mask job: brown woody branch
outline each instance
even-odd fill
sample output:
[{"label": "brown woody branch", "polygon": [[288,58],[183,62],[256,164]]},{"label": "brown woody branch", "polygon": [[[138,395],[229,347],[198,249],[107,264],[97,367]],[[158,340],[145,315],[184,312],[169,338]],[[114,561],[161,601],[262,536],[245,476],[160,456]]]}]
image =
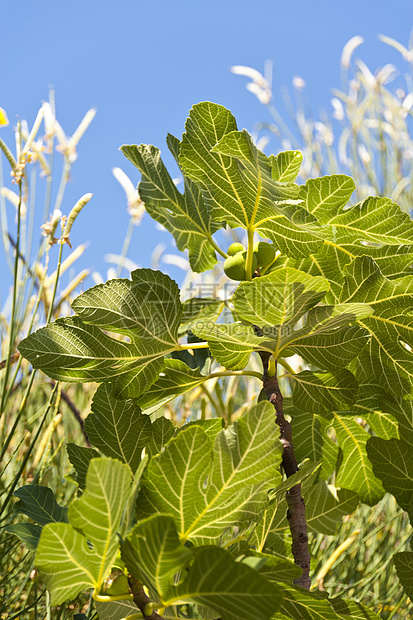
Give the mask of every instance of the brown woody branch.
[{"label": "brown woody branch", "polygon": [[[303,571],[302,576],[294,580],[294,584],[309,590],[311,583],[309,575],[310,567],[310,557],[308,545],[307,525],[305,515],[305,504],[301,492],[301,484],[297,484],[288,491],[286,497],[288,508],[287,517],[292,537],[292,550],[294,561]],[[274,407],[276,414],[276,423],[280,429],[280,438],[283,448],[282,466],[288,478],[299,470],[294,452],[291,424],[286,419],[283,412],[283,398],[277,378],[277,373],[273,376],[268,376],[268,365],[270,354],[265,352],[260,352],[263,365],[263,388],[268,400]]]},{"label": "brown woody branch", "polygon": [[128,575],[128,580],[131,591],[133,595],[133,599],[135,603],[141,612],[145,620],[163,620],[162,616],[159,615],[155,610],[151,610],[150,615],[147,615],[148,607],[149,604],[152,603],[151,599],[147,596],[144,590],[142,583],[136,578],[132,575]]}]

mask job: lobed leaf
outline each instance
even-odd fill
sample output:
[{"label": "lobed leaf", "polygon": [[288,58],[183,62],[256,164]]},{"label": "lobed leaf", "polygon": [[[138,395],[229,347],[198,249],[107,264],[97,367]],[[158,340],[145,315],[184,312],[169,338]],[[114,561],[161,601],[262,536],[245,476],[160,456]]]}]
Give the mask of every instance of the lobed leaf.
[{"label": "lobed leaf", "polygon": [[106,457],[116,458],[130,466],[132,474],[136,472],[141,460],[142,451],[152,437],[151,421],[147,416],[142,414],[136,400],[132,399],[121,400],[117,398],[113,385],[109,384],[102,384],[95,392],[92,403],[92,411],[85,420],[85,430],[92,445],[100,451]]},{"label": "lobed leaf", "polygon": [[300,197],[308,209],[330,233],[324,241],[324,245],[308,258],[294,266],[313,275],[321,275],[330,281],[331,291],[328,297],[330,302],[339,300],[341,287],[344,281],[344,267],[358,256],[369,255],[378,263],[387,277],[396,278],[411,271],[413,246],[413,227],[410,217],[397,205],[387,198],[371,197],[349,208],[345,206],[354,188],[354,182],[350,178],[343,175],[334,175],[310,180],[301,188]]},{"label": "lobed leaf", "polygon": [[413,505],[413,459],[411,445],[402,440],[396,439],[385,440],[377,437],[371,437],[367,444],[367,453],[372,465],[375,476],[381,480],[386,491],[394,495],[399,505],[406,511],[412,511]]},{"label": "lobed leaf", "polygon": [[238,524],[246,524],[255,519],[265,504],[267,491],[279,481],[278,466],[281,460],[280,445],[276,437],[273,410],[269,403],[261,403],[254,407],[230,428],[219,432],[213,443],[199,425],[186,427],[165,446],[164,451],[150,462],[142,483],[142,489],[138,503],[138,514],[143,517],[158,513],[165,513],[175,518],[181,540],[189,539],[196,544],[205,544],[217,541],[225,528]]},{"label": "lobed leaf", "polygon": [[165,359],[163,368],[157,380],[151,387],[149,391],[139,398],[139,404],[146,413],[151,413],[174,398],[186,392],[203,383],[208,378],[200,374],[198,369],[190,369],[187,364],[177,359]]},{"label": "lobed leaf", "polygon": [[269,326],[282,325],[286,323],[293,325],[311,308],[321,301],[329,289],[329,284],[324,278],[311,276],[290,267],[286,267],[273,271],[269,275],[254,279],[249,282],[242,282],[236,290],[233,300],[235,311],[240,318],[260,326]]},{"label": "lobed leaf", "polygon": [[86,489],[82,497],[73,501],[69,508],[69,523],[55,523],[46,525],[43,529],[37,549],[35,563],[40,572],[43,581],[51,594],[51,605],[57,605],[73,597],[86,588],[93,587],[99,592],[105,578],[109,572],[118,552],[117,532],[120,525],[124,507],[130,492],[131,479],[129,467],[111,459],[92,459],[87,474]]},{"label": "lobed leaf", "polygon": [[255,230],[264,238],[270,238],[283,253],[297,257],[307,256],[322,244],[321,233],[315,218],[311,216],[294,200],[298,195],[299,187],[293,184],[275,181],[272,175],[272,169],[277,170],[277,163],[256,148],[247,130],[237,131],[235,119],[229,111],[223,107],[209,102],[204,102],[193,106],[186,123],[180,151],[180,164],[185,175],[191,179],[200,187],[206,203],[215,221],[224,221],[231,227],[239,227],[250,230]]},{"label": "lobed leaf", "polygon": [[355,367],[357,374],[362,380],[367,381],[374,377],[379,384],[385,385],[389,392],[398,397],[412,390],[413,376],[413,354],[412,350],[413,340],[413,279],[409,276],[394,280],[389,280],[382,275],[379,268],[372,258],[365,256],[355,259],[345,270],[346,275],[341,298],[345,302],[357,302],[368,303],[374,310],[373,314],[358,322],[370,335],[369,343]]},{"label": "lobed leaf", "polygon": [[122,558],[131,574],[142,582],[150,591],[151,597],[164,602],[173,596],[174,575],[185,568],[190,562],[192,555],[189,549],[180,542],[173,518],[165,515],[155,515],[138,523],[121,544]]},{"label": "lobed leaf", "polygon": [[351,490],[358,494],[360,500],[370,505],[376,504],[383,496],[385,491],[381,482],[374,474],[372,466],[366,451],[366,443],[370,436],[354,419],[334,413],[334,425],[338,444],[342,451],[342,461],[336,477],[336,486]]},{"label": "lobed leaf", "polygon": [[346,369],[341,369],[337,371],[325,373],[306,370],[291,376],[294,382],[293,395],[293,402],[296,407],[301,410],[321,414],[342,408],[343,403],[353,403],[357,397],[358,389],[358,384],[351,372]]},{"label": "lobed leaf", "polygon": [[[146,391],[155,382],[162,367],[164,356],[179,347],[177,339],[182,309],[177,284],[161,272],[146,269],[132,271],[132,281],[122,279],[112,280],[104,284],[93,287],[75,299],[72,306],[78,316],[60,319],[30,335],[20,343],[19,350],[32,364],[34,368],[40,368],[56,380],[79,382],[95,381],[99,383],[106,381],[113,383],[116,392],[121,398],[136,397]],[[130,343],[111,336],[106,332],[113,332],[129,338]]]},{"label": "lobed leaf", "polygon": [[339,448],[327,435],[327,429],[330,425],[330,421],[318,415],[298,410],[291,406],[287,406],[287,399],[284,399],[284,413],[287,413],[293,417],[294,450],[298,463],[307,458],[314,462],[321,461],[320,476],[325,480],[331,475],[335,468],[338,456]]},{"label": "lobed leaf", "polygon": [[269,620],[280,605],[281,598],[279,585],[271,582],[248,566],[242,563],[234,561],[230,553],[219,547],[205,547],[196,554],[194,562],[185,580],[175,588],[175,601],[170,599],[169,604],[180,601],[186,602],[191,601],[208,607],[227,620]]},{"label": "lobed leaf", "polygon": [[307,361],[322,369],[333,370],[347,365],[367,344],[366,331],[358,326],[348,324],[373,312],[367,304],[350,304],[331,306],[317,306],[308,310],[305,327],[294,331],[294,323],[277,326],[264,326],[261,330],[261,334],[251,326],[243,325],[239,323],[227,324],[212,324],[200,321],[194,325],[194,330],[198,336],[207,340],[212,354],[223,366],[236,370],[245,368],[253,351],[267,351],[278,357],[287,348],[300,355]]},{"label": "lobed leaf", "polygon": [[339,620],[340,617],[335,612],[329,601],[321,595],[317,593],[307,591],[302,588],[295,587],[291,585],[279,583],[283,595],[280,610],[287,618],[298,619],[304,618],[307,620]]},{"label": "lobed leaf", "polygon": [[301,151],[285,151],[275,155],[270,155],[271,165],[271,174],[274,181],[285,182],[293,183],[294,182],[299,173],[303,158]]},{"label": "lobed leaf", "polygon": [[[198,187],[188,178],[184,176],[185,191],[183,196],[178,190],[161,159],[159,150],[155,146],[140,144],[142,145],[124,145],[121,149],[123,153],[142,173],[142,179],[139,185],[139,193],[150,216],[167,229],[174,237],[180,251],[189,250],[189,260],[193,271],[200,272],[213,268],[217,261],[213,245],[211,244],[212,236],[222,225],[212,221],[209,208],[205,203]],[[174,156],[178,161],[180,147],[179,140],[172,135],[168,135],[167,143],[169,148]]]},{"label": "lobed leaf", "polygon": [[55,497],[52,490],[46,487],[38,485],[26,485],[16,490],[14,495],[20,499],[13,507],[16,512],[22,513],[40,525],[43,526],[49,523],[60,522],[64,522],[68,523],[68,509],[57,504]]},{"label": "lobed leaf", "polygon": [[335,535],[342,522],[343,517],[354,512],[358,505],[359,501],[357,493],[347,489],[338,489],[336,498],[329,489],[327,484],[323,479],[311,485],[306,484],[303,490],[306,507],[306,517],[308,528],[313,531],[328,535]]}]

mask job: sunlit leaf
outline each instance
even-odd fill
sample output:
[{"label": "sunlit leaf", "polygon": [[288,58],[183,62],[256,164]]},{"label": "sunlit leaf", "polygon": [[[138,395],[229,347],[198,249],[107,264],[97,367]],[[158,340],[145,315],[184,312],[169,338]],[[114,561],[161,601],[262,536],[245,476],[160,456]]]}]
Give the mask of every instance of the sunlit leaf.
[{"label": "sunlit leaf", "polygon": [[191,330],[193,325],[199,320],[215,322],[226,307],[225,303],[226,302],[210,298],[205,298],[193,297],[183,302],[182,306],[183,310],[181,322],[179,329],[179,334],[181,334]]},{"label": "sunlit leaf", "polygon": [[46,525],[43,529],[37,550],[35,563],[46,586],[50,591],[52,605],[57,605],[76,596],[82,590],[92,587],[99,591],[117,555],[119,547],[116,534],[120,524],[124,507],[129,495],[131,482],[130,469],[125,465],[111,459],[92,459],[87,473],[86,490],[81,498],[73,501],[69,508],[69,523],[55,523]]},{"label": "sunlit leaf", "polygon": [[281,480],[277,468],[281,460],[280,444],[275,431],[273,409],[269,403],[259,403],[232,426],[219,432],[213,443],[199,425],[193,425],[183,430],[165,446],[164,451],[150,462],[142,483],[143,488],[138,501],[138,512],[142,517],[162,512],[173,516],[181,539],[188,539],[197,544],[206,544],[217,541],[225,528],[238,524],[247,524],[257,516],[266,502],[266,492]]},{"label": "sunlit leaf", "polygon": [[411,271],[413,246],[413,225],[408,214],[388,198],[371,197],[349,208],[344,207],[354,188],[354,182],[343,174],[309,180],[301,189],[300,197],[304,200],[307,207],[325,227],[330,229],[331,236],[325,239],[323,246],[310,257],[295,266],[313,275],[321,275],[329,280],[331,284],[330,301],[338,300],[344,279],[344,267],[358,256],[369,255],[377,262],[387,277],[395,278]]},{"label": "sunlit leaf", "polygon": [[102,602],[96,601],[95,603],[96,609],[98,613],[99,620],[122,620],[128,616],[134,613],[140,613],[139,609],[133,601],[128,601],[124,600],[122,601],[106,602]]},{"label": "sunlit leaf", "polygon": [[228,620],[269,620],[274,612],[279,608],[281,598],[279,585],[271,582],[251,568],[242,563],[235,561],[229,553],[218,547],[205,547],[196,554],[195,561],[183,583],[177,586],[175,592],[176,600],[189,601],[212,608],[220,616]]},{"label": "sunlit leaf", "polygon": [[[155,382],[162,367],[164,355],[178,348],[177,336],[182,312],[178,288],[175,282],[160,272],[147,269],[132,271],[132,280],[118,279],[93,287],[75,299],[72,306],[78,316],[60,319],[32,334],[20,343],[19,350],[33,365],[58,380],[81,382],[93,381],[100,382],[113,382],[117,394],[123,398],[135,397],[144,392]],[[106,333],[111,332],[128,337],[131,342],[126,342]]]},{"label": "sunlit leaf", "polygon": [[335,535],[342,522],[343,517],[354,512],[358,505],[359,501],[357,494],[351,490],[345,489],[339,489],[337,492],[337,499],[330,491],[327,484],[323,479],[311,485],[306,485],[303,489],[303,494],[305,498],[306,510],[306,517],[308,528],[313,531],[319,532],[328,535]]},{"label": "sunlit leaf", "polygon": [[316,593],[309,592],[301,588],[290,585],[279,583],[283,596],[280,609],[288,618],[304,618],[307,620],[339,620],[340,617],[334,611],[328,600]]},{"label": "sunlit leaf", "polygon": [[151,390],[139,399],[139,404],[145,412],[156,405],[157,409],[177,396],[186,392],[201,384],[205,381],[205,376],[201,375],[198,369],[191,369],[184,362],[174,359],[165,359],[164,366],[156,382],[151,386]]},{"label": "sunlit leaf", "polygon": [[295,181],[300,169],[304,157],[300,151],[285,151],[275,155],[270,155],[271,165],[271,171],[273,180],[283,182],[291,182]]},{"label": "sunlit leaf", "polygon": [[[318,415],[301,411],[293,407],[284,406],[284,411],[293,417],[294,450],[298,463],[307,458],[314,462],[321,461],[320,476],[325,480],[334,471],[337,460],[339,448],[327,435],[327,429],[330,424],[330,421]],[[289,402],[285,398],[284,403]]]},{"label": "sunlit leaf", "polygon": [[385,491],[381,482],[374,474],[372,466],[366,451],[366,443],[370,436],[354,419],[345,416],[334,414],[334,427],[336,434],[338,444],[342,451],[342,461],[336,479],[336,486],[351,490],[358,494],[360,500],[370,505],[376,504],[383,496]]},{"label": "sunlit leaf", "polygon": [[355,325],[347,325],[372,313],[372,309],[366,304],[342,304],[335,306],[316,306],[308,311],[305,325],[301,329],[293,330],[294,325],[266,326],[261,330],[263,335],[259,336],[253,327],[238,323],[228,324],[212,324],[200,321],[194,325],[194,332],[208,342],[211,352],[222,365],[235,370],[244,368],[247,364],[252,351],[268,351],[277,357],[287,347],[321,369],[332,370],[345,366],[367,345],[366,330]]},{"label": "sunlit leaf", "polygon": [[150,418],[142,414],[136,401],[132,399],[123,400],[116,398],[115,391],[110,384],[102,384],[94,394],[92,405],[92,411],[85,420],[85,427],[90,443],[106,457],[117,458],[128,465],[134,474],[140,462],[142,450],[152,437]]},{"label": "sunlit leaf", "polygon": [[251,137],[246,130],[237,131],[235,119],[229,111],[223,107],[209,102],[204,102],[193,106],[186,123],[180,151],[180,163],[184,173],[200,187],[214,220],[226,222],[229,226],[255,230],[264,238],[269,238],[282,252],[295,257],[305,256],[319,248],[322,243],[321,230],[315,218],[299,205],[295,199],[298,195],[299,187],[293,184],[274,181],[272,174],[273,161],[255,147]]},{"label": "sunlit leaf", "polygon": [[173,577],[179,571],[184,569],[189,563],[191,559],[191,551],[180,542],[173,518],[165,515],[156,515],[145,520],[139,522],[121,544],[122,558],[131,574],[138,579],[148,587],[153,597],[159,597],[160,601],[165,601],[172,595]]},{"label": "sunlit leaf", "polygon": [[353,261],[345,270],[346,276],[341,300],[345,302],[359,302],[368,303],[373,309],[375,313],[358,322],[370,333],[370,341],[357,365],[357,375],[366,381],[374,377],[377,381],[397,397],[406,394],[406,382],[411,385],[413,381],[413,279],[408,276],[395,280],[389,280],[382,275],[378,266],[371,257],[363,256]]},{"label": "sunlit leaf", "polygon": [[289,322],[293,325],[311,308],[321,301],[329,289],[329,283],[323,278],[310,276],[298,270],[286,267],[274,271],[267,276],[256,278],[249,282],[242,282],[236,290],[233,300],[236,313],[240,318],[260,326],[269,326],[282,325]]},{"label": "sunlit leaf", "polygon": [[351,372],[346,369],[342,369],[335,372],[324,373],[320,372],[314,372],[306,370],[292,376],[294,382],[293,397],[294,406],[304,411],[311,411],[315,413],[324,413],[341,408],[344,403],[353,403],[357,396],[358,388],[358,384]]}]

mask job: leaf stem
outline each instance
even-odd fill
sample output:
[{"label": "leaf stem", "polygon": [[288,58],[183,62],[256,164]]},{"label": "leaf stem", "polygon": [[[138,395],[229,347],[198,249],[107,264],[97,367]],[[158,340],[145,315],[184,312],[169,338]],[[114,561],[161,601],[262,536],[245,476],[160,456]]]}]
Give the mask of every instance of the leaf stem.
[{"label": "leaf stem", "polygon": [[246,280],[252,280],[253,253],[254,235],[254,228],[247,228],[248,244],[247,250],[246,269]]},{"label": "leaf stem", "polygon": [[216,252],[224,258],[226,259],[228,256],[228,254],[220,248],[211,235],[209,238],[209,241],[213,247]]},{"label": "leaf stem", "polygon": [[251,376],[256,378],[262,381],[263,377],[262,373],[255,371],[250,370],[246,370],[234,371],[229,370],[225,371],[219,371],[212,373],[205,378],[209,379],[217,377],[234,376]]},{"label": "leaf stem", "polygon": [[[127,593],[119,595],[100,595],[95,589],[93,592],[93,598],[95,601],[102,602],[114,602],[124,600],[132,601],[133,599],[133,594],[129,593]],[[136,616],[141,618],[145,617],[141,614],[142,615]]]},{"label": "leaf stem", "polygon": [[293,375],[297,374],[291,366],[282,358],[278,358],[277,361],[289,374],[293,376]]},{"label": "leaf stem", "polygon": [[207,342],[202,342],[198,343],[186,343],[178,345],[178,346],[176,350],[184,350],[199,349],[208,348],[209,346]]}]

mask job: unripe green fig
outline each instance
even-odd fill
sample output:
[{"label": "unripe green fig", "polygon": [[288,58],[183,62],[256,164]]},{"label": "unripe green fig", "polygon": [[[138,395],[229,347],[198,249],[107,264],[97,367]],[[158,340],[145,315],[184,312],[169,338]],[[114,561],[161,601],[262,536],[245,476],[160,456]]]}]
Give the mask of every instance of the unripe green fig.
[{"label": "unripe green fig", "polygon": [[273,245],[263,241],[261,241],[254,244],[254,253],[257,258],[258,267],[263,268],[270,266],[274,261],[276,257],[276,250]]},{"label": "unripe green fig", "polygon": [[117,596],[130,593],[129,587],[128,580],[122,570],[116,569],[107,577],[103,585],[102,592],[106,595],[113,596]]},{"label": "unripe green fig", "polygon": [[236,254],[245,250],[245,246],[238,242],[234,242],[229,246],[227,250],[227,254],[230,256],[234,256]]},{"label": "unripe green fig", "polygon": [[[233,256],[229,256],[224,263],[224,271],[229,278],[234,280],[241,281],[246,280],[246,264],[247,252],[245,249],[243,252],[239,252]],[[253,274],[257,268],[257,260],[255,255],[253,255],[252,272]]]}]

